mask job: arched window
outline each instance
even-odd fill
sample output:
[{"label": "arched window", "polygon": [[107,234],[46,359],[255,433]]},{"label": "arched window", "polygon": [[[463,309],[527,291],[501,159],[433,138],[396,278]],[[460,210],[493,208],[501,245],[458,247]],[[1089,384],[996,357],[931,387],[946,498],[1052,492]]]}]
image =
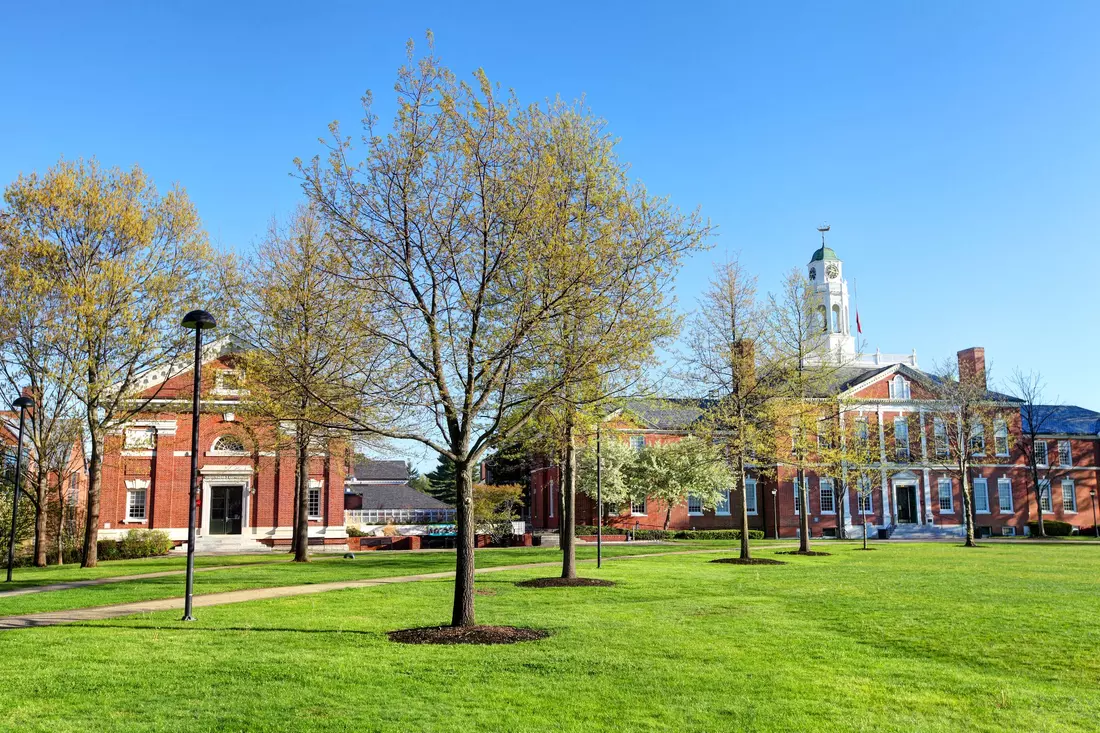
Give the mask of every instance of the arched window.
[{"label": "arched window", "polygon": [[899,374],[892,379],[889,384],[889,397],[896,399],[910,399],[910,384]]},{"label": "arched window", "polygon": [[841,333],[840,320],[840,309],[839,305],[834,305],[832,308],[832,328],[833,332],[837,333]]},{"label": "arched window", "polygon": [[822,330],[825,332],[829,332],[829,328],[827,312],[824,306],[820,306],[819,311],[821,319]]},{"label": "arched window", "polygon": [[214,442],[211,450],[217,452],[245,452],[246,449],[241,438],[235,435],[227,434],[217,438]]}]

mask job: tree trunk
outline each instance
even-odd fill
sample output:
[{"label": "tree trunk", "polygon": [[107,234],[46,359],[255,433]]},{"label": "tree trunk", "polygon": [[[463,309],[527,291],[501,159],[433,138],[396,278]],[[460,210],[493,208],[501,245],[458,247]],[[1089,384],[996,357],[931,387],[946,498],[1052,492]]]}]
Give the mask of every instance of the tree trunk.
[{"label": "tree trunk", "polygon": [[972,510],[972,503],[970,494],[969,469],[965,468],[961,473],[962,494],[963,508],[966,536],[965,547],[976,547],[974,532],[974,516]]},{"label": "tree trunk", "polygon": [[1043,514],[1042,499],[1040,484],[1040,480],[1037,467],[1033,460],[1032,471],[1033,483],[1037,505],[1037,535],[1040,537],[1046,537]]},{"label": "tree trunk", "polygon": [[744,458],[743,453],[738,453],[738,472],[737,477],[741,490],[740,514],[739,518],[741,534],[740,539],[740,559],[751,559],[751,553],[748,536],[749,528],[747,505],[747,484]]},{"label": "tree trunk", "polygon": [[457,533],[456,542],[456,568],[452,622],[452,626],[459,627],[472,626],[476,623],[474,605],[474,581],[475,559],[474,555],[475,533],[473,510],[473,494],[471,466],[466,460],[455,464]]},{"label": "tree trunk", "polygon": [[91,442],[89,462],[89,481],[86,514],[86,523],[81,566],[85,568],[97,567],[97,548],[100,505],[100,492],[102,480],[102,461],[103,439],[98,430],[93,430]]},{"label": "tree trunk", "polygon": [[35,517],[35,540],[34,544],[35,554],[35,567],[45,567],[47,563],[47,551],[48,529],[47,525],[48,489],[44,478],[40,474],[36,479],[35,492],[36,496]]},{"label": "tree trunk", "polygon": [[670,524],[672,507],[672,503],[670,501],[667,506],[666,514],[663,525],[663,530],[668,531]]},{"label": "tree trunk", "polygon": [[562,578],[576,578],[575,528],[576,494],[576,461],[575,426],[572,411],[569,411],[566,417],[565,436],[565,472],[562,483],[563,508],[561,517],[560,542],[562,553]]},{"label": "tree trunk", "polygon": [[64,564],[64,543],[63,539],[64,529],[65,508],[64,493],[64,480],[59,476],[57,488],[58,488],[58,509],[57,514],[58,520],[56,542],[57,540],[57,563],[59,566]]},{"label": "tree trunk", "polygon": [[845,505],[846,503],[847,489],[846,486],[843,492],[834,492],[835,500],[837,504],[837,512],[838,520],[837,535],[838,539],[846,539]]},{"label": "tree trunk", "polygon": [[309,441],[301,438],[301,430],[299,425],[296,456],[297,462],[297,513],[293,543],[294,551],[294,562],[304,563],[309,562],[308,541],[309,451]]},{"label": "tree trunk", "polygon": [[809,495],[806,483],[805,473],[804,469],[799,469],[798,473],[800,500],[800,533],[799,552],[810,552],[809,533],[808,499]]},{"label": "tree trunk", "polygon": [[862,499],[861,500],[861,516],[863,528],[863,549],[866,550],[868,538],[867,523],[866,513],[863,508]]}]

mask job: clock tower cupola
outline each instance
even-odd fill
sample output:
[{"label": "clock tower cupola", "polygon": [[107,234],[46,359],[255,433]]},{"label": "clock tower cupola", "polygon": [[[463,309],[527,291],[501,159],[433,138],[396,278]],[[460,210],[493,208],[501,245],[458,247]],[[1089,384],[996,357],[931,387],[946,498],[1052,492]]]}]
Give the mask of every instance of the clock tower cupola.
[{"label": "clock tower cupola", "polygon": [[851,330],[848,289],[846,281],[843,277],[843,264],[833,249],[827,246],[825,236],[830,228],[827,224],[817,228],[821,235],[821,247],[814,252],[808,265],[807,275],[812,288],[819,300],[820,327],[827,333],[828,345],[830,351],[845,359],[856,357],[856,342]]}]

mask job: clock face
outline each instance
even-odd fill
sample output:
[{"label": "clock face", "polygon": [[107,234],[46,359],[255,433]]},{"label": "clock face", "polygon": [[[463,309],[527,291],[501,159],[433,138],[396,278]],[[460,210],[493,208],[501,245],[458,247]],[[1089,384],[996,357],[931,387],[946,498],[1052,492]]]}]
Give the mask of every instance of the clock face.
[{"label": "clock face", "polygon": [[837,278],[839,274],[839,267],[835,264],[829,264],[826,269],[827,276],[831,279]]},{"label": "clock face", "polygon": [[809,279],[812,281],[816,280],[816,269],[811,267],[809,271]]}]

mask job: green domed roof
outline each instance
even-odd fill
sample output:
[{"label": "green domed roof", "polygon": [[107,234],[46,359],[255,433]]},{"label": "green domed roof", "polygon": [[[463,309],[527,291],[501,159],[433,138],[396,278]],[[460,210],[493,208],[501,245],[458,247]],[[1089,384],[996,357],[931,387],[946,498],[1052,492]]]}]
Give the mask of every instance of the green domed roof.
[{"label": "green domed roof", "polygon": [[825,259],[840,260],[833,249],[825,246],[822,246],[815,251],[811,259],[811,262],[825,260]]}]

